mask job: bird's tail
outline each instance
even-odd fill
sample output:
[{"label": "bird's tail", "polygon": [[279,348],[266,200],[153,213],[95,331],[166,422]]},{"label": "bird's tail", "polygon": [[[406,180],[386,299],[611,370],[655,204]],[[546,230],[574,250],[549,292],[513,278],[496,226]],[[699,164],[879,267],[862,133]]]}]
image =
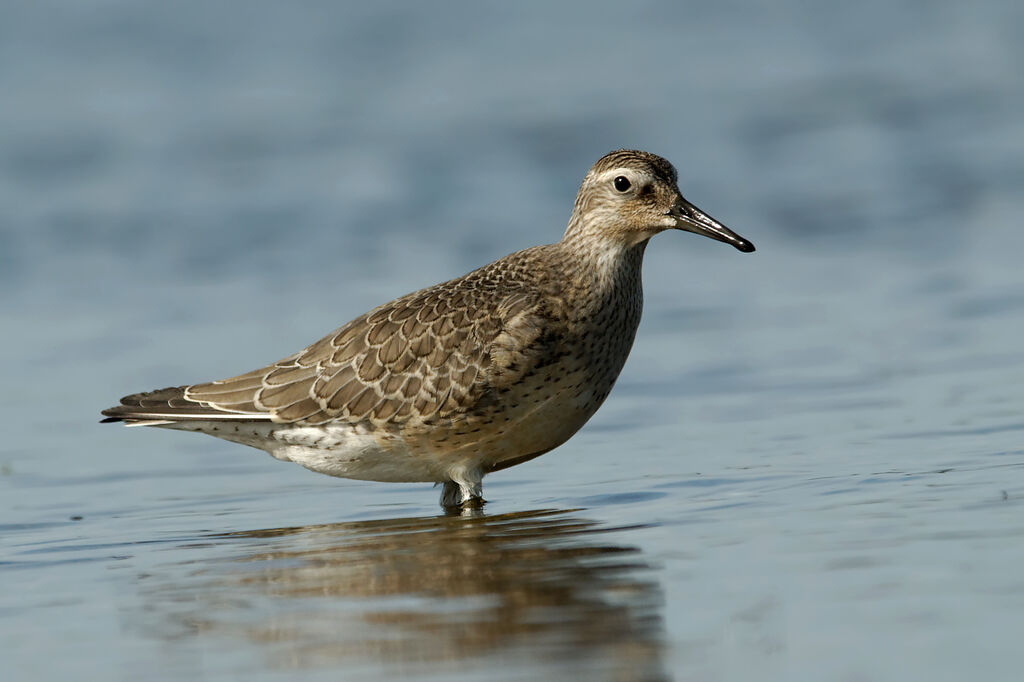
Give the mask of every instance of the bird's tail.
[{"label": "bird's tail", "polygon": [[185,421],[237,420],[253,420],[264,421],[270,418],[270,414],[258,414],[230,411],[216,408],[205,402],[191,400],[185,397],[187,386],[179,386],[128,395],[121,399],[120,405],[103,410],[101,423],[123,422],[128,426],[156,426]]}]

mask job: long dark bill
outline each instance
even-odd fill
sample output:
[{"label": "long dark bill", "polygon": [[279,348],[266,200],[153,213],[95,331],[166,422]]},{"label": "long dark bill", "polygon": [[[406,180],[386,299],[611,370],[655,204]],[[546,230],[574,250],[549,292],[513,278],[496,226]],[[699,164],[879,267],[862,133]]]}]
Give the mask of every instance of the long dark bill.
[{"label": "long dark bill", "polygon": [[742,252],[752,252],[756,249],[752,243],[734,232],[712,217],[684,199],[683,199],[668,213],[677,220],[677,229],[691,232],[730,244]]}]

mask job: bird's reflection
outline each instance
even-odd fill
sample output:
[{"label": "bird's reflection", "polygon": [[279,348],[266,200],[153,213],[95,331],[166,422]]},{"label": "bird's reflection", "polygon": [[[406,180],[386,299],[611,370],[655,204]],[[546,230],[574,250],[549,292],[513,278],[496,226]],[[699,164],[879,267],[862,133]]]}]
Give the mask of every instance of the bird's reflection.
[{"label": "bird's reflection", "polygon": [[170,601],[190,606],[177,617],[193,634],[238,634],[259,643],[266,654],[284,656],[289,665],[310,666],[359,660],[365,664],[442,664],[492,658],[517,660],[541,668],[555,664],[561,672],[598,670],[614,679],[661,679],[662,594],[638,549],[609,542],[609,530],[618,535],[630,529],[609,528],[566,511],[543,510],[490,516],[408,518],[250,531],[208,537],[233,549],[227,561],[199,562],[200,571],[178,585]]}]

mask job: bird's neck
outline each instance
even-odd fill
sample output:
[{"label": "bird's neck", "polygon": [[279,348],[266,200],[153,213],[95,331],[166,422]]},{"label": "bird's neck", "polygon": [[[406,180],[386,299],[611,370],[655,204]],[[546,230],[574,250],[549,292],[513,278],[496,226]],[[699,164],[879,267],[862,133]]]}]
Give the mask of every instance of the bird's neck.
[{"label": "bird's neck", "polygon": [[634,241],[622,239],[620,235],[603,233],[596,230],[573,230],[571,226],[559,244],[565,256],[564,262],[569,276],[587,283],[580,291],[586,291],[587,305],[605,305],[609,299],[634,298],[642,301],[642,285],[641,276],[643,256],[649,237]]}]

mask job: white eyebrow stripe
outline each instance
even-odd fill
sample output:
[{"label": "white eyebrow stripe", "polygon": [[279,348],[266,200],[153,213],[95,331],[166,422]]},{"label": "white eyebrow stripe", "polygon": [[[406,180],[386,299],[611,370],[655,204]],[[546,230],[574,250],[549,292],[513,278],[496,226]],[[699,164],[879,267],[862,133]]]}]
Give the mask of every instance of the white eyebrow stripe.
[{"label": "white eyebrow stripe", "polygon": [[648,173],[631,168],[625,167],[621,167],[604,171],[597,175],[596,180],[599,182],[610,180],[621,175],[623,175],[635,183],[638,182],[649,182],[653,181],[653,177]]}]

